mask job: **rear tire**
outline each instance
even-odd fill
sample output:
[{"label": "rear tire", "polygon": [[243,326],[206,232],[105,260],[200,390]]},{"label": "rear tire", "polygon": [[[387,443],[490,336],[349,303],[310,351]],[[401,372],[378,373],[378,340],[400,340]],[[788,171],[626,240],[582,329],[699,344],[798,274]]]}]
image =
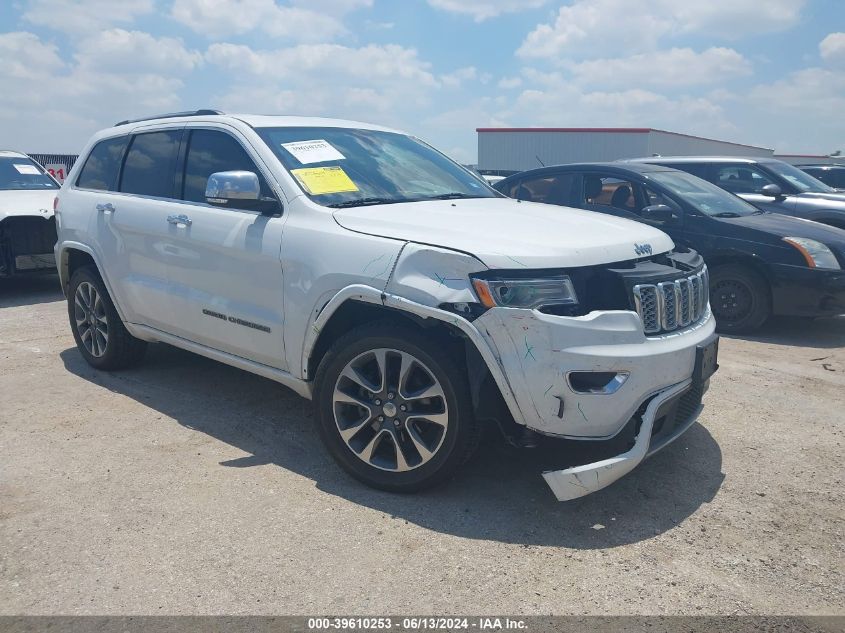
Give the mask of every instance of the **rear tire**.
[{"label": "rear tire", "polygon": [[89,265],[76,270],[71,277],[68,294],[68,313],[71,329],[79,351],[88,363],[95,368],[105,370],[115,370],[130,367],[140,362],[146,350],[147,343],[132,336],[126,329],[117,312],[105,286],[97,270]]},{"label": "rear tire", "polygon": [[768,283],[764,277],[752,269],[736,264],[726,264],[712,269],[710,273],[710,304],[715,317],[717,330],[722,333],[747,333],[758,329],[767,321],[771,314],[771,292]]},{"label": "rear tire", "polygon": [[328,451],[341,467],[358,480],[374,488],[396,492],[414,492],[438,485],[451,478],[472,454],[479,441],[479,428],[473,414],[467,376],[457,365],[446,345],[411,327],[389,322],[362,325],[338,339],[322,359],[316,375],[315,408],[319,434]]}]

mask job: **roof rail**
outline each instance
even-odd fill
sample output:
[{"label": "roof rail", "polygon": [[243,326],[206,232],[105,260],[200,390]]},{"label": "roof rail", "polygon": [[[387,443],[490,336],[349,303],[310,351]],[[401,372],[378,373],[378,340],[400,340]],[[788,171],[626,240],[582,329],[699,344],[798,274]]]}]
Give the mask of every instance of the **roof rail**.
[{"label": "roof rail", "polygon": [[126,124],[153,120],[165,118],[172,118],[192,116],[211,115],[218,115],[225,114],[221,111],[212,109],[200,109],[193,111],[186,111],[162,114],[146,117],[134,119],[129,119],[117,122],[115,126],[125,125]]}]

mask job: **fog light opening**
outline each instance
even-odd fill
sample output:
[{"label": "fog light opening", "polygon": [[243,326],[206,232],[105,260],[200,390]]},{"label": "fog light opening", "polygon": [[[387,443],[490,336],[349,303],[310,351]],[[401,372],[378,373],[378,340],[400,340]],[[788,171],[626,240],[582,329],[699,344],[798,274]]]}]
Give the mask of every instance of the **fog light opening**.
[{"label": "fog light opening", "polygon": [[631,372],[575,371],[568,374],[567,378],[570,388],[577,393],[586,394],[597,394],[606,395],[615,393],[625,383]]}]

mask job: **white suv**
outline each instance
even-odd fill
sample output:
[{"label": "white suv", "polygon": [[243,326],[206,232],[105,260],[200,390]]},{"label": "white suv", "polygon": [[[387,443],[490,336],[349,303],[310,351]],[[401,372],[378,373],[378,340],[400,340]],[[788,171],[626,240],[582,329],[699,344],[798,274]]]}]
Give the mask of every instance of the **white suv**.
[{"label": "white suv", "polygon": [[83,356],[94,368],[119,369],[141,360],[147,342],[161,341],[273,379],[315,401],[317,426],[327,449],[345,470],[371,486],[397,491],[417,490],[445,480],[470,456],[486,420],[495,420],[514,444],[533,445],[540,435],[577,440],[603,440],[609,459],[543,474],[559,500],[572,499],[606,486],[684,432],[696,419],[717,358],[704,263],[695,252],[676,252],[668,235],[642,224],[581,210],[561,214],[557,208],[503,198],[477,177],[416,138],[374,125],[316,118],[225,115],[211,110],[121,123],[94,136],[61,189],[57,211],[59,234],[56,255],[74,337]]}]

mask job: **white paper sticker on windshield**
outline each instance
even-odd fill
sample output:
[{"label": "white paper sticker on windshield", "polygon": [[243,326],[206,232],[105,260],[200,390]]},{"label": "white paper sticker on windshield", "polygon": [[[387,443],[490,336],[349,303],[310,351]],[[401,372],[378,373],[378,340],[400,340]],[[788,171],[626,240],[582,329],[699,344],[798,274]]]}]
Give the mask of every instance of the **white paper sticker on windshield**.
[{"label": "white paper sticker on windshield", "polygon": [[18,173],[28,175],[38,175],[41,173],[36,166],[29,164],[13,164]]},{"label": "white paper sticker on windshield", "polygon": [[303,165],[322,162],[340,160],[346,159],[339,151],[326,141],[320,139],[316,140],[301,141],[281,144],[291,154]]}]

